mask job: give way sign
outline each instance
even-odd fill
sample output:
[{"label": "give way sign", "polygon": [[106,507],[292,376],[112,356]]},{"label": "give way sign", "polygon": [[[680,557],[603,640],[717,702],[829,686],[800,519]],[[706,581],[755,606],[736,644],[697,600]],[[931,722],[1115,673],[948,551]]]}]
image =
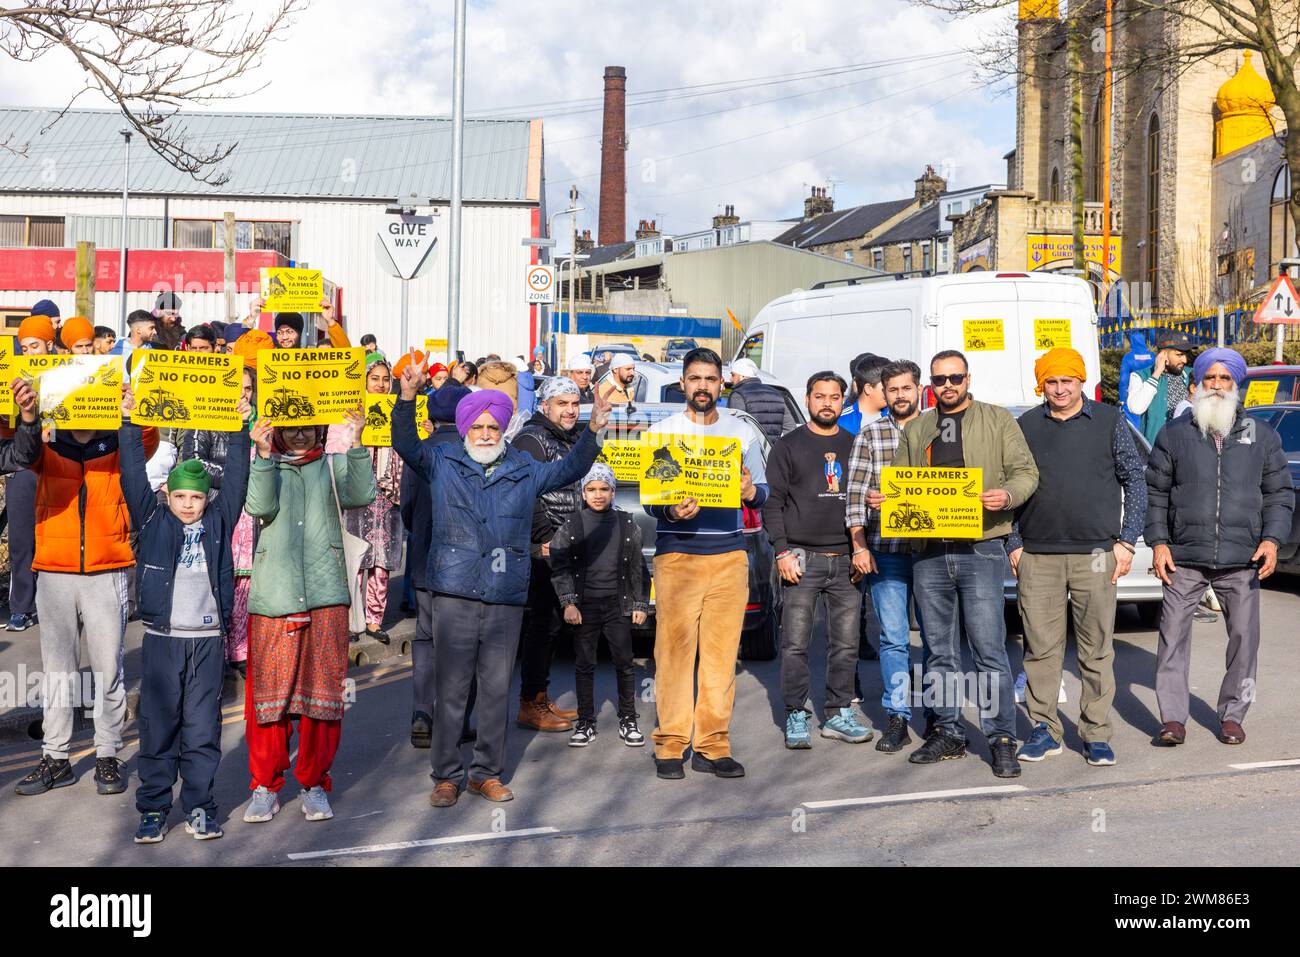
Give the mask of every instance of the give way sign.
[{"label": "give way sign", "polygon": [[1275,323],[1300,324],[1300,300],[1295,287],[1287,275],[1283,274],[1278,277],[1259,307],[1254,317],[1256,323]]},{"label": "give way sign", "polygon": [[434,232],[432,216],[404,215],[387,217],[376,233],[376,253],[381,267],[391,275],[404,280],[416,278],[432,263],[432,254],[437,241]]}]

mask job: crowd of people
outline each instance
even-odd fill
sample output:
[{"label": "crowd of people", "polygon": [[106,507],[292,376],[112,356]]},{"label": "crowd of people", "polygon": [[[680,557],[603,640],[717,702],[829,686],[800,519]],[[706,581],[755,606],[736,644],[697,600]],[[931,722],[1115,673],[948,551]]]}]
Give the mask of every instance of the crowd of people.
[{"label": "crowd of people", "polygon": [[[135,397],[127,374],[118,431],[41,430],[36,394],[22,378],[12,381],[14,425],[0,442],[10,533],[10,630],[41,624],[43,754],[15,791],[32,796],[72,784],[73,683],[83,634],[96,677],[94,786],[101,795],[125,792],[123,643],[132,608],[143,624],[137,843],[163,840],[178,778],[186,831],[201,840],[223,836],[213,787],[221,756],[221,687],[230,670],[243,677],[250,788],[244,822],[270,822],[291,768],[307,821],[330,819],[331,773],[341,738],[350,643],[366,635],[384,643],[390,584],[401,571],[413,611],[411,745],[430,751],[433,807],[453,806],[465,790],[494,802],[512,800],[505,758],[515,660],[521,663],[516,728],[566,734],[571,747],[591,747],[598,737],[597,648],[603,636],[614,665],[618,740],[643,747],[631,635],[654,615],[654,767],[660,779],[684,779],[686,768],[728,779],[745,775],[730,742],[737,659],[751,583],[746,534],[765,527],[781,580],[780,692],[785,704],[784,747],[802,751],[819,736],[895,754],[912,744],[913,708],[921,707],[925,728],[908,761],[928,765],[966,755],[965,704],[977,705],[994,775],[1005,778],[1065,749],[1058,699],[1069,623],[1073,621],[1082,688],[1077,729],[1088,765],[1111,766],[1116,588],[1144,536],[1165,591],[1155,681],[1161,724],[1154,742],[1172,747],[1186,740],[1192,615],[1209,588],[1222,604],[1228,635],[1227,668],[1219,694],[1220,741],[1239,745],[1257,674],[1260,581],[1272,573],[1294,509],[1290,472],[1276,432],[1242,413],[1240,354],[1171,341],[1126,383],[1123,410],[1086,397],[1084,359],[1072,349],[1052,348],[1033,364],[1042,403],[1019,416],[978,400],[965,356],[949,349],[919,363],[865,354],[806,381],[807,423],[797,426],[778,395],[743,358],[725,371],[717,352],[698,347],[682,361],[683,407],[652,425],[645,440],[687,435],[732,441],[739,447],[739,507],[716,507],[693,498],[644,508],[656,525],[651,567],[635,517],[615,505],[616,474],[597,457],[614,406],[633,400],[633,357],[575,355],[553,373],[540,356],[439,363],[411,348],[391,362],[372,335],[363,336],[367,396],[394,395],[390,446],[363,446],[363,406],[334,426],[273,426],[257,413],[257,367],[262,349],[351,344],[328,301],[318,314],[276,314],[263,332],[259,299],[242,323],[184,327],[179,296],[162,294],[152,310],[131,312],[125,339],[40,302],[17,331],[21,353],[123,355],[129,374],[139,349],[234,353],[244,366],[238,431],[162,430],[130,424]],[[881,477],[887,467],[981,470],[982,532],[975,538],[909,538],[885,533],[880,516],[896,493]],[[1004,578],[1016,576],[1030,734],[1021,741],[1004,614]],[[552,660],[566,634],[574,646],[576,710],[561,709],[550,692]],[[812,703],[810,652],[819,606],[826,608],[826,687],[820,723]],[[878,735],[867,720],[858,661],[879,659],[884,726]],[[863,639],[868,606],[879,621],[879,655]],[[910,644],[912,609],[920,628],[919,669]],[[974,672],[962,671],[961,635],[967,636]],[[1137,433],[1153,447],[1144,466]]]}]

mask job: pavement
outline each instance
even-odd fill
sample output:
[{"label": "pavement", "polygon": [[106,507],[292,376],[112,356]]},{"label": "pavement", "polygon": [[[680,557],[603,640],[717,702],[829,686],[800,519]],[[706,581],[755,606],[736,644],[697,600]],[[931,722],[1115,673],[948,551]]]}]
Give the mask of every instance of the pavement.
[{"label": "pavement", "polygon": [[[566,734],[538,734],[510,728],[506,779],[516,800],[496,806],[466,793],[453,809],[430,808],[429,752],[412,749],[408,736],[411,701],[409,657],[399,653],[408,622],[394,626],[393,657],[352,670],[358,693],[346,717],[334,772],[334,820],[309,824],[301,815],[296,782],[285,785],[280,815],[266,825],[242,823],[249,788],[241,706],[233,701],[224,713],[223,759],[216,787],[226,837],[198,843],[184,833],[179,805],[173,812],[171,835],[160,845],[135,846],[133,790],[108,798],[95,794],[89,730],[77,738],[77,784],[36,797],[14,796],[12,786],[38,756],[38,743],[14,741],[0,748],[0,865],[275,865],[618,864],[880,864],[1293,865],[1300,824],[1300,740],[1294,732],[1293,704],[1300,694],[1300,644],[1294,639],[1300,612],[1300,580],[1279,578],[1263,588],[1261,671],[1245,744],[1233,748],[1217,742],[1214,703],[1223,670],[1223,621],[1194,625],[1191,716],[1186,746],[1165,750],[1149,743],[1159,724],[1152,690],[1157,634],[1140,626],[1132,607],[1121,608],[1116,643],[1115,768],[1086,766],[1075,729],[1079,688],[1077,669],[1067,658],[1066,753],[1025,767],[1019,780],[994,779],[972,710],[965,715],[973,748],[966,758],[923,768],[873,748],[814,737],[811,751],[784,750],[778,662],[739,663],[732,747],[748,771],[743,779],[723,780],[688,771],[684,782],[655,778],[651,747],[628,749],[617,739],[612,668],[603,659],[596,676],[601,734],[588,749],[569,749]],[[866,717],[878,729],[883,722],[878,664],[861,662]],[[572,659],[561,653],[552,672],[552,692],[562,705],[574,706]],[[642,729],[648,734],[654,723],[652,662],[637,667]],[[1,638],[0,665],[7,669],[35,632]],[[819,717],[823,673],[820,638],[814,645],[814,702]],[[131,770],[137,733],[132,722],[123,756]],[[1019,665],[1020,641],[1008,641],[1014,667]],[[1018,733],[1030,730],[1021,708]]]}]

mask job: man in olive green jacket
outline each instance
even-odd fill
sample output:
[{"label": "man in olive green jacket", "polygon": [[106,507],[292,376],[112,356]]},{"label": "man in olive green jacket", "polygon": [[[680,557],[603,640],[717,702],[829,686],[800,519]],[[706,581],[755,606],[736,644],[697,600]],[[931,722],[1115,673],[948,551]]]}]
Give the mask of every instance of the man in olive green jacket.
[{"label": "man in olive green jacket", "polygon": [[[1016,753],[1014,684],[1005,647],[1004,584],[1009,568],[1004,542],[1012,527],[1013,509],[1024,504],[1038,486],[1038,470],[1018,423],[1006,409],[977,401],[970,394],[971,377],[964,354],[953,350],[938,353],[931,361],[931,382],[937,405],[906,425],[892,464],[899,467],[969,468],[982,469],[983,530],[979,539],[918,538],[913,572],[918,618],[924,622],[930,650],[921,693],[928,706],[933,700],[934,724],[926,729],[926,742],[908,757],[912,763],[926,764],[963,757],[967,746],[959,715],[963,697],[979,701],[982,730],[988,735],[994,775],[1013,778],[1021,774]],[[975,668],[974,676],[961,674],[960,638],[964,624]],[[868,495],[869,505],[879,509],[886,497],[877,491]]]}]

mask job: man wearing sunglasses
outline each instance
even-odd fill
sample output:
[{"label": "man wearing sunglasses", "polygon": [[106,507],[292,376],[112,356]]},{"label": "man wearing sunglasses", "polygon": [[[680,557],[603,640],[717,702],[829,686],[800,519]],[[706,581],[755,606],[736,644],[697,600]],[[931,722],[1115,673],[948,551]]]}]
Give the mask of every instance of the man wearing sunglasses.
[{"label": "man wearing sunglasses", "polygon": [[[936,353],[930,365],[930,382],[937,404],[906,426],[892,464],[901,467],[965,467],[982,469],[984,518],[982,536],[977,540],[917,539],[924,546],[913,561],[914,594],[929,646],[922,694],[936,695],[934,725],[924,744],[908,757],[911,763],[926,764],[963,757],[967,746],[960,715],[962,689],[968,685],[961,673],[960,635],[964,624],[975,666],[982,731],[988,736],[994,774],[999,777],[1019,777],[1021,770],[1016,755],[1014,683],[1007,655],[1003,587],[1008,564],[1004,541],[1012,529],[1012,509],[1025,503],[1038,486],[1038,471],[1021,429],[1006,409],[973,399],[967,361],[961,352],[950,350]],[[870,507],[879,508],[886,499],[880,491],[868,493]]]}]

